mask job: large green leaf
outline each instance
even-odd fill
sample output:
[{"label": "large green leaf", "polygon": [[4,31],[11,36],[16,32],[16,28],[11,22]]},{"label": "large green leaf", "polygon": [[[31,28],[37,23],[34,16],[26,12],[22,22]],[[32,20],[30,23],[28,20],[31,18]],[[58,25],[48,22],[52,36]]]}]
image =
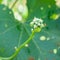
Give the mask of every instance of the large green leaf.
[{"label": "large green leaf", "polygon": [[[28,36],[29,36],[28,33],[26,32],[26,28],[25,28],[26,27],[25,24],[21,24],[17,22],[14,17],[13,12],[11,11],[11,9],[9,9],[9,8],[3,5],[0,5],[0,57],[8,57],[14,54],[13,53],[15,52],[15,47],[19,47],[23,43],[25,42],[25,40],[27,40],[28,39]],[[17,56],[17,58],[15,57],[16,59],[20,60],[21,59],[21,60],[24,60],[24,59],[27,60],[30,52],[29,48],[25,48],[21,50],[20,54]],[[25,56],[25,52],[27,52],[27,55]],[[21,58],[24,57],[24,58]],[[23,56],[21,57],[21,56]],[[28,52],[27,51],[28,51]],[[14,59],[15,60],[15,59]]]},{"label": "large green leaf", "polygon": [[[29,15],[27,19],[27,22],[22,24],[23,23],[18,23],[15,19],[12,11],[7,7],[3,5],[0,5],[0,56],[4,57],[8,57],[12,55],[15,51],[15,47],[18,47],[22,44],[27,40],[31,33],[30,29],[31,31],[30,24],[29,26],[30,21],[32,21],[34,17],[41,18],[44,20],[44,24],[45,22],[47,26],[40,32],[38,34],[37,32],[34,38],[32,40],[28,45],[30,46],[26,47],[25,47],[22,49],[21,50],[17,56],[14,60],[55,60],[53,59],[58,60],[60,60],[60,47],[59,49],[60,45],[60,18],[56,20],[50,19],[50,16],[55,13],[59,14],[58,13],[60,12],[59,10],[55,5],[55,1],[53,0],[54,1],[50,0],[27,0],[28,5],[27,3],[27,5],[29,10]],[[46,40],[45,41],[41,41],[40,38],[41,36],[45,36],[46,38]],[[57,49],[57,54],[54,54],[53,51],[55,49]]]},{"label": "large green leaf", "polygon": [[[0,5],[0,56],[10,56],[14,51],[14,46],[17,46],[18,42],[18,38],[20,33],[18,29],[15,27],[18,25],[13,15],[12,11],[5,6],[4,5]],[[16,37],[16,38],[15,39],[15,37]]]},{"label": "large green leaf", "polygon": [[[55,60],[60,60],[60,56],[59,55],[60,55],[59,49],[60,50],[59,46],[60,46],[60,37],[59,36],[60,36],[60,32],[59,31],[60,31],[60,26],[59,26],[60,25],[60,18],[59,18],[55,20],[53,18],[50,18],[51,15],[53,15],[53,14],[59,14],[60,13],[60,10],[56,7],[55,2],[54,0],[52,1],[52,0],[28,0],[27,6],[28,5],[28,9],[29,9],[29,18],[28,18],[29,21],[32,21],[32,20],[34,17],[42,18],[44,20],[44,23],[46,23],[46,27],[40,33],[37,34],[34,39],[33,41],[33,43],[35,43],[35,45],[38,45],[35,48],[37,48],[38,51],[35,52],[33,56],[36,54],[39,53],[38,55],[34,56],[38,58],[35,58],[35,60],[39,60],[40,59],[40,60],[46,60],[47,59],[47,60],[52,60],[55,59]],[[42,41],[40,39],[41,36],[45,36],[46,37],[46,40],[45,41]],[[53,53],[54,49],[57,49],[57,51],[59,53],[55,54]],[[56,18],[56,17],[53,17]],[[35,50],[35,49],[32,49]],[[40,52],[40,53],[39,53]]]}]

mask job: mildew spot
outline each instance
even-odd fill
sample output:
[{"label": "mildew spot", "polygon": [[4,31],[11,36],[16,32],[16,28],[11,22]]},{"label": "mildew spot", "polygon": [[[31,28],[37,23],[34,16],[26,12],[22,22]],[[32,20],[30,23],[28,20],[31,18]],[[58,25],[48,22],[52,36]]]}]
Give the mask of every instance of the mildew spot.
[{"label": "mildew spot", "polygon": [[57,54],[57,49],[53,49],[53,53],[56,54]]},{"label": "mildew spot", "polygon": [[47,37],[47,40],[50,40],[50,37]]},{"label": "mildew spot", "polygon": [[25,43],[25,47],[28,47],[30,45],[26,44]]},{"label": "mildew spot", "polygon": [[41,41],[45,41],[46,39],[46,37],[45,36],[41,36],[40,39]]},{"label": "mildew spot", "polygon": [[15,45],[14,49],[17,51],[17,47]]}]

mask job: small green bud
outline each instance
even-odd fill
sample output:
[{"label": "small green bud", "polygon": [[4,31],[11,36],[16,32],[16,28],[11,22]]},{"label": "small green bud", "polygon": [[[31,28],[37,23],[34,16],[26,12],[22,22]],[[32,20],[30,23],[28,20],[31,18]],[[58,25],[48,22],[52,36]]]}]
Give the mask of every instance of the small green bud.
[{"label": "small green bud", "polygon": [[34,32],[40,32],[41,30],[42,29],[38,27],[34,29]]},{"label": "small green bud", "polygon": [[57,20],[59,18],[59,14],[53,13],[55,14],[53,14],[49,17],[54,20]]}]

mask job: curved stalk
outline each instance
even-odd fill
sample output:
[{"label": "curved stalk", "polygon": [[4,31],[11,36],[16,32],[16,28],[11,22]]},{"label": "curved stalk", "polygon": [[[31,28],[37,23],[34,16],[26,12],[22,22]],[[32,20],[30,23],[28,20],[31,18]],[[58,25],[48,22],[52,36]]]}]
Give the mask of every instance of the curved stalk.
[{"label": "curved stalk", "polygon": [[34,36],[35,32],[33,30],[32,33],[28,39],[21,45],[20,45],[12,56],[5,58],[1,57],[0,59],[3,60],[12,60],[13,58],[17,56],[20,51],[25,45],[26,44],[30,42]]}]

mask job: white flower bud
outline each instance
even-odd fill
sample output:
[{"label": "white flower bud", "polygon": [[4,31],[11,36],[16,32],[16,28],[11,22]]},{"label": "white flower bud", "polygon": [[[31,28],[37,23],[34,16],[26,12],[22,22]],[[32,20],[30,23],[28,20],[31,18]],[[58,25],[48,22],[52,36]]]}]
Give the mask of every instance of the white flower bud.
[{"label": "white flower bud", "polygon": [[43,26],[44,28],[43,20],[40,18],[41,19],[34,17],[33,21],[29,24],[32,25],[33,29],[39,28],[40,30]]}]

